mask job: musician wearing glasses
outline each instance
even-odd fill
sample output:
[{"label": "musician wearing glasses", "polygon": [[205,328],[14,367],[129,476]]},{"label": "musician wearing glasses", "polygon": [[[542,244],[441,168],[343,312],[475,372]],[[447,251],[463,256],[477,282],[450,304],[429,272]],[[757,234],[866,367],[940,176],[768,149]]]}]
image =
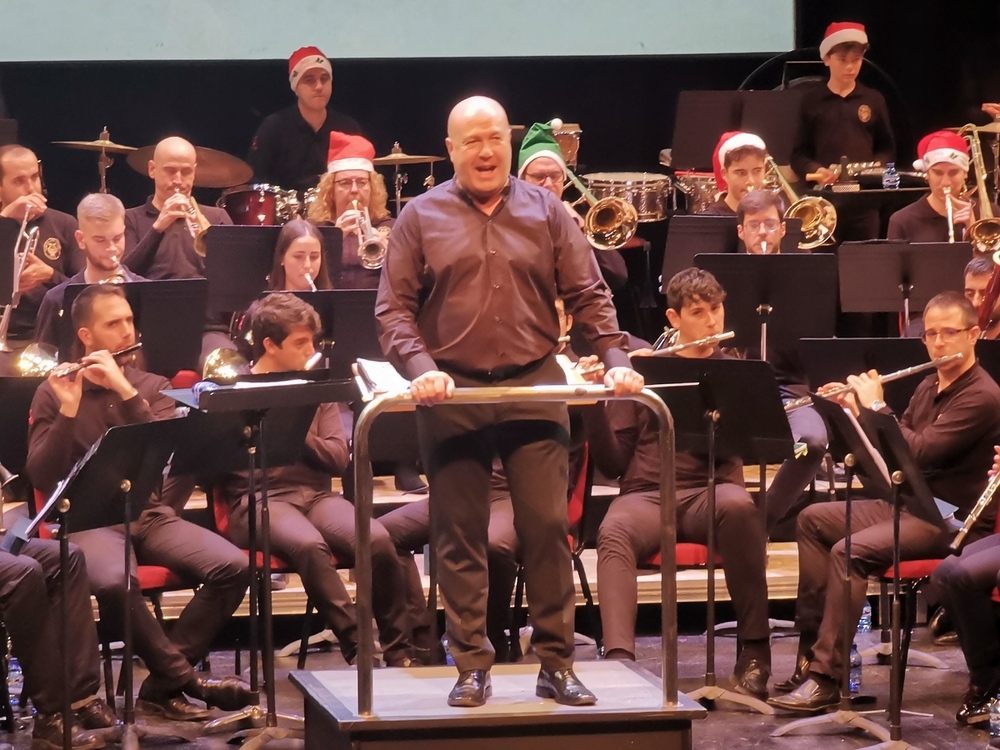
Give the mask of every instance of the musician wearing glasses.
[{"label": "musician wearing glasses", "polygon": [[404,208],[393,231],[375,309],[382,347],[395,366],[409,378],[430,486],[431,517],[450,648],[460,676],[448,699],[450,706],[481,707],[492,693],[489,672],[496,654],[486,635],[487,542],[490,465],[495,454],[503,458],[518,526],[533,626],[532,643],[541,663],[535,694],[569,705],[594,704],[596,698],[573,673],[573,585],[566,516],[568,416],[565,404],[532,402],[497,405],[447,405],[457,386],[529,386],[567,382],[554,356],[560,335],[554,300],[559,297],[607,366],[604,383],[618,394],[639,392],[644,379],[631,369],[608,290],[584,238],[554,194],[510,176],[512,153],[508,115],[497,101],[476,95],[457,104],[449,114],[446,144],[456,177],[415,198]]},{"label": "musician wearing glasses", "polygon": [[740,200],[751,190],[763,189],[767,171],[766,159],[767,153],[765,142],[758,136],[747,132],[733,131],[722,134],[713,154],[713,169],[717,188],[721,193],[718,199],[704,211],[704,215],[735,216]]},{"label": "musician wearing glasses", "polygon": [[[167,635],[147,606],[134,576],[129,595],[126,591],[123,526],[116,526],[73,533],[69,537],[84,553],[92,592],[99,603],[102,619],[118,629],[126,615],[132,618],[136,654],[151,672],[139,689],[137,706],[177,721],[197,721],[209,718],[209,712],[188,702],[187,695],[229,711],[248,705],[251,695],[247,685],[234,675],[216,679],[198,676],[192,665],[204,659],[213,640],[242,601],[249,582],[247,556],[218,535],[179,517],[193,485],[186,479],[174,478],[166,480],[132,527],[135,563],[162,565],[201,585]],[[120,286],[107,284],[88,286],[73,302],[72,317],[83,352],[82,369],[73,376],[61,375],[62,365],[40,386],[33,397],[28,438],[27,472],[35,488],[47,495],[85,453],[112,426],[175,418],[175,403],[161,392],[171,387],[166,379],[117,362],[111,354],[136,343],[132,311]]]},{"label": "musician wearing glasses", "polygon": [[[993,274],[997,267],[989,256],[980,256],[972,259],[966,266],[964,276],[964,296],[972,303],[978,314],[986,300],[986,292]],[[1000,299],[995,301],[988,326],[982,335],[982,339],[993,340],[1000,337]]]},{"label": "musician wearing glasses", "polygon": [[755,190],[751,192],[745,192],[736,208],[737,226],[737,234],[747,254],[780,254],[782,238],[786,235],[786,224],[783,218],[781,199],[774,192],[767,190]]},{"label": "musician wearing glasses", "polygon": [[[343,232],[340,266],[333,275],[334,287],[339,288],[377,288],[383,260],[377,255],[385,246],[394,221],[387,207],[388,194],[383,177],[375,172],[373,161],[375,154],[374,146],[362,136],[335,131],[330,133],[327,170],[319,182],[318,196],[309,210],[309,219],[318,224],[331,224]],[[358,252],[363,244],[365,248],[365,258]],[[374,238],[375,242],[361,242]]]},{"label": "musician wearing glasses", "polygon": [[73,217],[48,206],[43,192],[40,163],[33,152],[20,145],[0,146],[0,224],[8,236],[15,237],[23,225],[26,232],[38,229],[38,239],[35,252],[25,258],[24,268],[18,279],[18,287],[22,294],[17,307],[11,311],[8,333],[9,340],[32,341],[39,307],[46,292],[79,271],[84,263],[76,249],[74,234],[78,225]]},{"label": "musician wearing glasses", "polygon": [[[607,476],[619,478],[620,494],[611,504],[598,532],[598,586],[606,658],[635,660],[635,626],[637,610],[637,566],[660,550],[660,464],[657,421],[648,409],[633,401],[613,401],[585,411],[589,448],[598,468]],[[716,517],[712,522],[707,516],[709,466],[705,456],[679,452],[676,463],[678,541],[705,544],[709,521],[714,523],[719,555],[722,559],[726,582],[736,612],[738,640],[741,648],[731,681],[738,692],[763,700],[767,698],[771,664],[768,617],[764,521],[744,485],[742,461],[732,458],[719,461],[714,469],[716,483]],[[667,284],[667,319],[678,332],[677,345],[694,342],[722,333],[725,325],[725,292],[711,273],[692,267],[675,275]],[[702,359],[727,357],[715,343],[681,350],[676,356]]]},{"label": "musician wearing glasses", "polygon": [[304,191],[315,186],[319,178],[326,170],[330,134],[334,131],[351,134],[361,134],[361,129],[356,119],[329,107],[333,91],[333,70],[330,60],[315,46],[306,46],[294,51],[288,61],[289,84],[296,97],[296,103],[265,118],[254,136],[247,160],[253,169],[254,181]]},{"label": "musician wearing glasses", "polygon": [[[923,337],[930,360],[961,353],[962,358],[942,363],[919,384],[905,412],[899,419],[899,427],[934,496],[958,507],[955,518],[964,519],[986,484],[996,444],[1000,443],[1000,388],[976,361],[975,346],[980,332],[975,309],[960,293],[947,291],[931,299],[923,314],[925,329]],[[845,503],[837,502],[815,504],[802,511],[798,516],[799,580],[796,621],[800,636],[796,671],[785,687],[796,688],[790,695],[771,699],[770,704],[791,711],[814,712],[839,703],[841,673],[841,621],[857,622],[861,614],[870,576],[891,566],[893,554],[893,506],[883,498],[852,502],[851,571],[850,602],[843,602]],[[904,508],[899,519],[902,560],[947,557],[950,535],[937,526],[916,518]],[[864,422],[865,409],[889,413],[877,372],[871,371],[847,378],[852,390],[835,399]],[[995,506],[981,516],[969,535],[970,542],[993,533]],[[950,598],[946,608],[954,615]],[[819,392],[839,385],[831,383]]]},{"label": "musician wearing glasses", "polygon": [[43,299],[39,309],[35,337],[36,342],[47,344],[58,348],[60,320],[65,313],[64,306],[66,287],[70,284],[89,284],[120,283],[140,281],[144,278],[131,272],[120,262],[124,254],[125,212],[124,206],[118,198],[106,193],[95,193],[84,196],[77,208],[77,220],[80,228],[75,232],[75,240],[86,260],[85,268],[48,291]]}]

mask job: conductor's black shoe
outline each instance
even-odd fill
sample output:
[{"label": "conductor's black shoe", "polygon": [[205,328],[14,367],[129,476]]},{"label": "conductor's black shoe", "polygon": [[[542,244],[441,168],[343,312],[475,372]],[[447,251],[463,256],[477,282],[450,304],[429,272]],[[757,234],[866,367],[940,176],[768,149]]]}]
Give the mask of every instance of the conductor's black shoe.
[{"label": "conductor's black shoe", "polygon": [[839,704],[841,695],[837,682],[827,676],[811,674],[809,678],[793,692],[788,695],[772,698],[767,701],[769,705],[789,711],[805,713],[816,713]]},{"label": "conductor's black shoe", "polygon": [[113,727],[122,724],[121,720],[106,702],[102,698],[94,696],[85,704],[74,710],[77,723],[84,729],[100,729]]},{"label": "conductor's black shoe", "polygon": [[796,659],[796,666],[792,676],[787,680],[774,684],[775,691],[781,693],[786,693],[794,691],[808,679],[811,660],[809,654],[799,653]]},{"label": "conductor's black shoe", "polygon": [[[60,750],[63,746],[63,726],[62,715],[58,713],[52,714],[36,713],[32,733],[32,750]],[[97,750],[105,746],[105,741],[100,737],[74,726],[71,732],[71,747],[75,750]]]},{"label": "conductor's black shoe", "polygon": [[756,658],[739,659],[737,663],[732,678],[736,692],[756,698],[762,701],[766,701],[768,697],[768,691],[767,684],[770,677],[770,667],[763,661]]},{"label": "conductor's black shoe", "polygon": [[967,726],[982,723],[989,721],[990,706],[997,693],[997,685],[992,685],[985,688],[981,688],[970,684],[960,708],[956,714],[956,720],[959,724]]},{"label": "conductor's black shoe", "polygon": [[484,705],[486,701],[492,694],[491,680],[489,671],[482,669],[461,671],[455,686],[448,695],[448,705],[455,707],[478,707]]},{"label": "conductor's black shoe", "polygon": [[539,672],[536,684],[536,696],[544,698],[550,698],[561,704],[575,706],[592,705],[597,702],[596,696],[582,684],[571,669],[565,669],[550,671],[543,668]]},{"label": "conductor's black shoe", "polygon": [[225,711],[235,711],[243,708],[250,704],[253,699],[253,695],[248,684],[235,675],[230,675],[220,678],[214,678],[196,677],[182,687],[183,692],[204,702],[209,708],[217,707]]}]

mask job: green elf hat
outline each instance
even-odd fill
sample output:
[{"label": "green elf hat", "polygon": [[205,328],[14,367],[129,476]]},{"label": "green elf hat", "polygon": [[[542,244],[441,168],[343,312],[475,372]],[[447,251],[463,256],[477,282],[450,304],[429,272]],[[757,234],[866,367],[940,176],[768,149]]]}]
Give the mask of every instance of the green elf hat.
[{"label": "green elf hat", "polygon": [[520,147],[518,158],[518,177],[522,177],[526,168],[530,162],[539,157],[549,157],[558,163],[565,173],[566,165],[561,149],[553,135],[553,130],[557,130],[562,127],[563,123],[561,119],[554,119],[547,123],[534,123],[527,132]]}]

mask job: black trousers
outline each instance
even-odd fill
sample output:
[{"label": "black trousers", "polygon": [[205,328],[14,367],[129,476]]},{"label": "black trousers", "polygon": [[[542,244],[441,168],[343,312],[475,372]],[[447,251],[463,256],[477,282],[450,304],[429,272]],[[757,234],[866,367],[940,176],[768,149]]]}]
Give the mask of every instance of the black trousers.
[{"label": "black trousers", "polygon": [[[100,661],[84,555],[77,546],[70,544],[65,591],[59,581],[60,559],[58,542],[34,539],[28,542],[19,556],[0,551],[0,614],[11,640],[13,652],[21,664],[24,676],[24,692],[40,713],[60,713],[66,692],[73,703],[95,695],[100,685]],[[64,597],[68,605],[68,639],[71,683],[64,686],[62,675],[61,607]]]},{"label": "black trousers", "polygon": [[[490,517],[490,481],[493,457],[498,453],[507,475],[529,595],[529,611],[534,627],[532,643],[544,669],[554,670],[570,667],[573,659],[574,596],[571,559],[567,539],[566,497],[569,432],[567,410],[564,404],[516,403],[480,405],[445,405],[417,408],[417,423],[423,457],[430,484],[430,508],[432,543],[435,548],[451,653],[459,670],[490,669],[496,654],[486,632],[488,572],[487,540]],[[457,386],[525,386],[566,382],[562,371],[553,357],[529,373],[496,384],[453,374]]]},{"label": "black trousers", "polygon": [[131,600],[127,600],[124,570],[124,529],[120,525],[70,534],[70,539],[80,547],[86,559],[91,591],[98,600],[102,622],[119,627],[131,606],[135,652],[145,663],[158,687],[169,690],[181,687],[194,676],[192,665],[205,657],[216,633],[225,625],[244,597],[249,581],[247,556],[218,534],[179,518],[169,507],[155,506],[146,510],[133,525],[133,549],[132,570],[138,564],[156,565],[168,568],[183,578],[202,585],[174,624],[168,637],[145,604],[133,572]]}]

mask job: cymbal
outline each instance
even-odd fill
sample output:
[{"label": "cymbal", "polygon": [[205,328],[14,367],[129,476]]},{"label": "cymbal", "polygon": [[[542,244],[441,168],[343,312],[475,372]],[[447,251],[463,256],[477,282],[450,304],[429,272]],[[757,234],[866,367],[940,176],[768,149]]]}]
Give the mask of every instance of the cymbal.
[{"label": "cymbal", "polygon": [[[253,169],[243,160],[224,152],[205,147],[195,146],[197,165],[194,181],[194,187],[217,188],[226,188],[247,183],[252,179]],[[156,146],[151,145],[137,149],[128,155],[127,160],[130,167],[141,174],[147,174],[147,166],[153,155]]]},{"label": "cymbal", "polygon": [[385,156],[375,158],[372,163],[376,166],[391,166],[408,165],[439,162],[444,160],[444,157],[428,155],[411,155],[403,153],[392,153]]},{"label": "cymbal", "polygon": [[109,140],[103,139],[89,141],[54,141],[53,144],[79,150],[98,151],[115,154],[123,154],[136,151],[135,147],[119,144]]}]

